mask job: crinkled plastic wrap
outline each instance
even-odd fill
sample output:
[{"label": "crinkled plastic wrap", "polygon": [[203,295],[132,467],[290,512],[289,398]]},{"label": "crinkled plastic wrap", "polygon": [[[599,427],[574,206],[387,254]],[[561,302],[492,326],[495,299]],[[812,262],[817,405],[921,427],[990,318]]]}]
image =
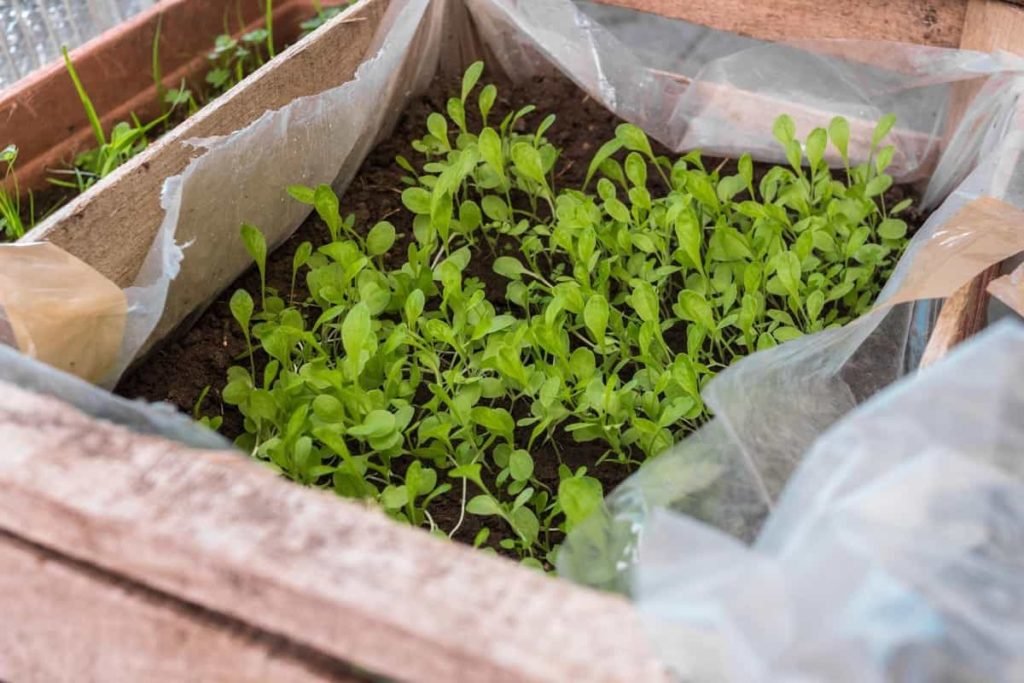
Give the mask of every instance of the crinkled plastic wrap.
[{"label": "crinkled plastic wrap", "polygon": [[61,46],[77,47],[122,21],[155,4],[156,0],[4,0],[0,5],[0,90],[32,71],[58,58]]},{"label": "crinkled plastic wrap", "polygon": [[754,544],[749,547],[731,536],[686,516],[656,509],[648,520],[629,589],[664,662],[684,681],[743,681],[1020,681],[1024,675],[1024,465],[1021,455],[1024,433],[1024,324],[1003,322],[964,345],[946,361],[888,389],[832,427],[812,448]]}]

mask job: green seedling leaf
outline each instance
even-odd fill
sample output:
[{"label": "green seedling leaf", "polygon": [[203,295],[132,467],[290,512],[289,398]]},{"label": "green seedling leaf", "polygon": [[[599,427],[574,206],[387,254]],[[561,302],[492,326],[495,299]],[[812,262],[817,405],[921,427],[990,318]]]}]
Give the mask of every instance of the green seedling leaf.
[{"label": "green seedling leaf", "polygon": [[498,258],[494,261],[493,268],[494,272],[507,278],[513,280],[519,280],[523,274],[528,272],[519,260],[513,257],[504,256]]},{"label": "green seedling leaf", "polygon": [[394,227],[389,221],[383,221],[376,224],[370,231],[367,236],[366,243],[367,249],[370,256],[377,256],[385,253],[390,250],[394,243],[396,238],[396,232]]},{"label": "green seedling leaf", "polygon": [[846,119],[838,116],[833,118],[830,122],[828,131],[829,137],[844,161],[848,165],[849,160],[848,156],[849,130],[849,125]]},{"label": "green seedling leaf", "polygon": [[504,516],[504,512],[501,508],[500,504],[492,497],[486,494],[481,494],[470,499],[466,505],[466,511],[472,514],[480,516]]},{"label": "green seedling leaf", "polygon": [[534,462],[532,457],[526,450],[518,449],[511,453],[509,463],[509,468],[512,478],[516,481],[527,481],[532,477],[534,469]]},{"label": "green seedling leaf", "polygon": [[872,135],[872,146],[876,148],[889,133],[893,127],[896,121],[896,115],[891,113],[883,116],[877,123]]},{"label": "green seedling leaf", "polygon": [[516,170],[526,178],[541,185],[546,186],[546,182],[543,165],[539,152],[532,146],[526,143],[515,143],[511,149],[511,157]]},{"label": "green seedling leaf", "polygon": [[253,259],[256,265],[260,275],[262,297],[265,303],[266,279],[266,266],[267,248],[265,239],[262,233],[255,227],[247,223],[243,223],[240,229],[241,237],[246,250]]},{"label": "green seedling leaf", "polygon": [[592,336],[599,344],[604,344],[607,327],[609,319],[609,308],[607,300],[603,295],[595,294],[589,297],[585,305],[583,315],[585,325]]},{"label": "green seedling leaf", "polygon": [[469,66],[465,72],[462,80],[461,95],[462,101],[466,101],[470,93],[476,85],[484,70],[484,61],[476,61]]},{"label": "green seedling leaf", "polygon": [[431,209],[431,195],[429,191],[420,187],[411,187],[406,189],[402,193],[402,202],[405,207],[415,214],[420,215],[430,215]]},{"label": "green seedling leaf", "polygon": [[244,333],[248,338],[251,318],[254,311],[254,305],[253,300],[247,291],[239,289],[235,291],[230,300],[229,305],[232,315]]},{"label": "green seedling leaf", "polygon": [[632,124],[625,123],[617,126],[615,133],[615,137],[627,150],[639,152],[650,158],[654,156],[648,139],[643,130]]},{"label": "green seedling leaf", "polygon": [[787,148],[791,142],[795,141],[795,137],[796,131],[794,121],[789,115],[783,114],[776,118],[773,125],[773,135],[784,148]]},{"label": "green seedling leaf", "polygon": [[596,172],[601,168],[602,164],[616,153],[623,147],[623,143],[617,138],[605,143],[600,147],[589,165],[584,184],[584,189],[589,185],[590,181]]},{"label": "green seedling leaf", "polygon": [[598,480],[591,477],[574,477],[567,479],[563,479],[558,488],[558,501],[566,518],[566,531],[570,531],[588,518],[594,513],[601,509],[603,501],[603,492],[601,484]]}]

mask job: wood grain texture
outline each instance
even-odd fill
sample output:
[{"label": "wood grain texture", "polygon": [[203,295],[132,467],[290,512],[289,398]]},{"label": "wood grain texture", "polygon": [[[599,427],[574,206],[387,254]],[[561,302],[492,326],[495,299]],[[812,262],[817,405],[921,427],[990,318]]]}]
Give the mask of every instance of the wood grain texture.
[{"label": "wood grain texture", "polygon": [[236,681],[240,683],[337,681],[356,680],[341,670],[330,671],[295,656],[273,639],[185,607],[102,574],[62,560],[55,554],[0,533],[0,612],[3,622],[0,632],[0,680],[48,683],[110,683],[136,681],[159,683]]},{"label": "wood grain texture", "polygon": [[[939,314],[936,325],[922,358],[921,365],[926,366],[942,358],[956,345],[978,332],[986,325],[988,300],[987,286],[999,273],[999,264],[987,269],[945,301]],[[960,44],[961,48],[985,51],[1004,50],[1024,55],[1024,9],[998,0],[968,0]],[[950,126],[954,127],[969,100],[977,92],[978,84],[964,83],[961,87],[961,104],[954,108]]]},{"label": "wood grain texture", "polygon": [[[0,384],[0,440],[5,446],[0,465],[0,528],[28,541],[146,587],[294,641],[298,645],[383,677],[422,681],[664,681],[633,608],[623,599],[593,592],[396,523],[374,510],[287,482],[239,453],[196,451],[90,419],[62,403]],[[80,638],[93,639],[88,629],[78,628]]]},{"label": "wood grain texture", "polygon": [[887,40],[954,48],[960,43],[967,0],[858,0],[854,2],[823,2],[819,0],[659,0],[596,0],[602,2],[663,15],[710,27],[764,40],[779,41],[798,39],[826,39],[835,38]]}]

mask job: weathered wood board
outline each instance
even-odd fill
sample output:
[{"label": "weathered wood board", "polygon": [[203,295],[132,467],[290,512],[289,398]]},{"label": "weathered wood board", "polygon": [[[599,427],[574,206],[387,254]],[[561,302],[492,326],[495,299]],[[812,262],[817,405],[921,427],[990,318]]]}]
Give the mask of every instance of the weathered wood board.
[{"label": "weathered wood board", "polygon": [[[382,513],[322,492],[293,485],[240,453],[197,451],[92,419],[57,401],[0,384],[0,431],[5,445],[0,468],[0,576],[19,577],[40,567],[61,578],[95,568],[47,591],[0,590],[0,612],[17,627],[16,655],[0,653],[0,680],[30,669],[49,643],[51,621],[72,609],[79,619],[63,625],[91,644],[67,654],[86,659],[106,636],[94,626],[108,619],[113,632],[135,633],[141,649],[123,656],[150,659],[155,672],[173,665],[161,660],[187,654],[205,662],[200,635],[213,632],[229,662],[237,649],[253,672],[311,679],[344,664],[392,679],[426,681],[659,681],[663,676],[642,633],[639,618],[624,599],[593,592],[391,521]],[[248,650],[272,634],[283,652],[264,661]],[[161,649],[156,640],[178,630],[184,643],[197,638],[194,650]],[[190,604],[217,623],[210,624],[180,611]],[[257,635],[247,640],[231,633],[232,625],[243,625]],[[173,607],[146,602],[152,595],[173,596]],[[116,656],[94,665],[116,673]],[[139,587],[142,597],[123,590],[122,582]],[[300,672],[302,662],[316,670]]]}]

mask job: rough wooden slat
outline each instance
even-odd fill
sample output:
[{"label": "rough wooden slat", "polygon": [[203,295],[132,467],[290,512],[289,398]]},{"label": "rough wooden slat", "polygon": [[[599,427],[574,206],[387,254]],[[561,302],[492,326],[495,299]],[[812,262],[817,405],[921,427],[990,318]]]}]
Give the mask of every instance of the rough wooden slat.
[{"label": "rough wooden slat", "polygon": [[277,641],[160,597],[74,563],[69,563],[54,554],[0,533],[0,680],[39,683],[137,681],[160,683],[235,681],[240,683],[338,681],[355,680],[340,667],[326,668],[305,653],[284,652]]},{"label": "rough wooden slat", "polygon": [[858,0],[854,2],[825,2],[821,0],[775,0],[769,1],[733,0],[597,0],[602,2],[658,14],[755,38],[774,41],[841,38],[897,41],[954,48],[959,44],[964,22],[966,0]]},{"label": "rough wooden slat", "polygon": [[409,681],[660,681],[663,673],[650,651],[635,612],[625,600],[593,592],[396,523],[377,511],[287,482],[238,453],[195,451],[90,419],[62,403],[0,384],[0,528],[38,545],[267,632],[286,635],[300,645],[372,673]]},{"label": "rough wooden slat", "polygon": [[[999,274],[999,265],[988,268],[944,302],[931,337],[923,355],[921,365],[926,366],[942,358],[956,345],[979,331],[986,325],[988,300],[987,285]],[[986,51],[1005,50],[1024,55],[1024,9],[996,0],[969,0],[963,28],[960,47]],[[977,90],[977,84],[964,83],[962,87],[962,104],[951,118],[958,121],[967,101]]]}]

